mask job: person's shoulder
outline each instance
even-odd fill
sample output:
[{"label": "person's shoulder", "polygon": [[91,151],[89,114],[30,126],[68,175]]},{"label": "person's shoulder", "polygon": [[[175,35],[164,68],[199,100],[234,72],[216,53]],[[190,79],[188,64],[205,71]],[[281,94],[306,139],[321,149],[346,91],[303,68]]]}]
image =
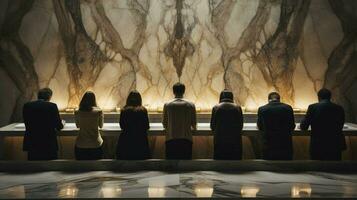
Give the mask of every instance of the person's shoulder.
[{"label": "person's shoulder", "polygon": [[24,107],[28,107],[34,104],[34,101],[31,101],[24,103],[23,107],[24,105]]},{"label": "person's shoulder", "polygon": [[215,107],[220,108],[231,109],[233,108],[237,109],[241,108],[240,106],[233,102],[221,102],[217,104],[216,103]]},{"label": "person's shoulder", "polygon": [[146,112],[147,114],[147,109],[143,106],[135,106],[137,107],[130,106],[126,106],[120,111],[123,112]]},{"label": "person's shoulder", "polygon": [[148,113],[147,109],[143,106],[140,107],[142,108],[140,108],[142,112],[147,113]]},{"label": "person's shoulder", "polygon": [[192,102],[188,100],[184,100],[186,99],[183,100],[187,102],[186,103],[192,107],[196,107],[195,106],[194,102]]},{"label": "person's shoulder", "polygon": [[100,115],[99,116],[103,114],[103,112],[101,108],[97,107],[93,107],[93,108],[92,112],[96,114],[96,115]]},{"label": "person's shoulder", "polygon": [[239,105],[235,103],[233,103],[234,107],[239,110],[242,110],[242,107]]},{"label": "person's shoulder", "polygon": [[79,109],[75,109],[77,110],[74,110],[74,114],[77,115],[81,112]]},{"label": "person's shoulder", "polygon": [[286,103],[281,103],[281,107],[282,106],[290,110],[293,110],[292,106]]},{"label": "person's shoulder", "polygon": [[330,103],[337,109],[344,111],[344,110],[343,106],[340,105],[332,102]]},{"label": "person's shoulder", "polygon": [[102,113],[103,112],[101,108],[97,107],[93,107],[92,113],[93,112],[98,113]]},{"label": "person's shoulder", "polygon": [[147,109],[143,106],[136,106],[138,107],[133,107],[132,110],[133,112],[142,113],[147,113]]},{"label": "person's shoulder", "polygon": [[169,101],[165,103],[164,102],[164,107],[167,107],[173,104],[175,100],[176,99],[173,99]]},{"label": "person's shoulder", "polygon": [[186,106],[191,108],[194,109],[195,108],[195,104],[192,102],[186,99],[182,99],[182,100],[186,105]]},{"label": "person's shoulder", "polygon": [[175,107],[175,106],[183,103],[187,103],[187,101],[183,99],[179,99],[175,98],[176,99],[173,99],[164,104],[164,107]]},{"label": "person's shoulder", "polygon": [[258,112],[261,111],[263,111],[272,106],[268,105],[270,104],[266,104],[264,105],[263,105],[258,108]]},{"label": "person's shoulder", "polygon": [[57,104],[52,102],[46,101],[42,101],[42,104],[47,106],[53,109],[59,110],[58,109]]},{"label": "person's shoulder", "polygon": [[221,103],[214,105],[212,108],[212,110],[217,110],[219,108],[220,104]]},{"label": "person's shoulder", "polygon": [[57,104],[52,102],[46,101],[45,102],[45,103],[51,106],[56,107],[57,107]]},{"label": "person's shoulder", "polygon": [[323,105],[320,103],[312,103],[314,104],[310,104],[308,107],[308,109],[313,109],[317,107]]}]

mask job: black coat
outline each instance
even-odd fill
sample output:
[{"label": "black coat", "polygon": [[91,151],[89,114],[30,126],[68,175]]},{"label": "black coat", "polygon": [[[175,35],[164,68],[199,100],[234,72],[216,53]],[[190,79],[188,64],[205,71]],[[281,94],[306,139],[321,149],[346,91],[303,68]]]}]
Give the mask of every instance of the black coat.
[{"label": "black coat", "polygon": [[329,101],[325,100],[318,103],[310,105],[307,112],[305,117],[302,121],[300,126],[302,130],[307,130],[311,124],[310,154],[312,159],[329,159],[327,155],[331,154],[331,159],[334,160],[333,155],[340,154],[346,147],[345,139],[342,132],[344,124],[345,118],[344,113],[344,109],[340,106]]},{"label": "black coat", "polygon": [[120,116],[120,125],[122,132],[119,138],[117,146],[117,159],[128,160],[133,160],[150,159],[150,151],[148,141],[148,137],[147,132],[149,128],[149,122],[147,110],[143,107],[136,108],[132,107],[127,107],[122,110]]},{"label": "black coat", "polygon": [[37,100],[24,104],[23,109],[23,117],[26,129],[23,145],[23,151],[58,151],[57,137],[56,130],[62,130],[63,126],[59,113],[58,109],[56,104],[49,102],[41,100]]},{"label": "black coat", "polygon": [[243,126],[243,116],[241,107],[229,101],[224,101],[219,104],[213,107],[212,111],[211,122],[210,126],[214,134],[214,159],[224,159],[226,160],[231,159],[242,159],[242,138],[241,133]]},{"label": "black coat", "polygon": [[259,108],[258,113],[258,120],[257,124],[260,131],[262,131],[263,149],[263,158],[273,160],[288,160],[292,159],[293,152],[292,137],[292,133],[295,128],[294,114],[291,106],[277,101],[273,101]]}]

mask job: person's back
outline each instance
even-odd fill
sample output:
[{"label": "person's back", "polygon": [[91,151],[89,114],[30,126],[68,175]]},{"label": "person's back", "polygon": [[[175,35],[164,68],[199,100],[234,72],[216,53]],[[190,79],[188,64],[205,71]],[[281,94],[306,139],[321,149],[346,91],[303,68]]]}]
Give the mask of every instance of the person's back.
[{"label": "person's back", "polygon": [[80,129],[79,132],[78,136],[76,140],[76,146],[80,148],[97,148],[101,146],[103,142],[103,140],[101,136],[98,128],[103,126],[103,114],[102,110],[98,108],[94,108],[93,110],[89,111],[85,111],[77,110],[75,113],[75,119],[77,127]]},{"label": "person's back", "polygon": [[[57,153],[58,147],[56,130],[59,130],[63,128],[63,125],[59,115],[59,112],[56,104],[49,102],[52,95],[52,91],[47,88],[40,90],[38,100],[26,103],[23,107],[23,117],[26,128],[26,131],[24,139],[23,150],[28,152],[28,160],[46,160],[57,159]],[[46,98],[41,98],[41,93],[45,94]]]},{"label": "person's back", "polygon": [[135,160],[150,159],[151,155],[149,147],[147,132],[150,127],[149,124],[148,113],[145,107],[142,106],[142,102],[140,93],[136,91],[133,91],[129,94],[126,105],[120,114],[120,121],[119,121],[122,132],[119,137],[117,145],[117,151],[116,155],[117,159],[128,160]]},{"label": "person's back", "polygon": [[[307,113],[305,117],[302,121],[300,127],[303,130],[307,130],[311,124],[310,152],[311,159],[322,160],[341,160],[341,151],[346,148],[345,140],[342,132],[344,124],[344,109],[340,106],[330,101],[330,97],[326,99],[320,99],[318,104],[316,103],[309,106]],[[330,96],[330,91],[324,91],[327,89],[321,89],[322,93],[326,92]]]},{"label": "person's back", "polygon": [[[241,108],[233,102],[233,93],[224,90],[221,94],[221,99],[219,104],[213,107],[212,111],[211,122],[211,128],[214,134],[214,159],[226,159],[224,160],[233,159],[242,159],[242,140],[241,133],[243,126],[243,116]],[[229,98],[225,96],[231,97]]]},{"label": "person's back", "polygon": [[292,132],[295,128],[294,115],[293,110],[291,106],[280,102],[280,95],[278,100],[272,100],[267,104],[259,108],[258,113],[258,120],[257,124],[259,129],[264,133],[262,133],[263,143],[263,158],[271,160],[291,160],[293,152],[292,141]]},{"label": "person's back", "polygon": [[168,103],[164,104],[163,115],[163,120],[162,122],[166,132],[166,159],[192,159],[192,131],[196,129],[196,114],[195,105],[188,101],[183,99],[183,95],[185,91],[185,87],[182,83],[178,83],[173,86],[173,91],[175,95],[175,99]]},{"label": "person's back", "polygon": [[120,118],[120,126],[123,131],[123,133],[130,134],[130,136],[134,137],[139,136],[147,136],[147,133],[146,133],[149,128],[148,114],[146,108],[144,107],[137,108],[135,107],[126,107],[121,111]]},{"label": "person's back", "polygon": [[164,111],[165,109],[164,116],[164,122],[166,125],[165,129],[167,130],[166,140],[175,139],[185,139],[192,140],[192,125],[195,124],[196,117],[195,116],[195,105],[190,102],[186,100],[178,98],[177,98],[172,101],[164,105]]},{"label": "person's back", "polygon": [[75,155],[77,160],[95,160],[103,158],[103,152],[102,148],[103,140],[100,134],[99,128],[103,127],[104,119],[103,113],[101,109],[97,107],[95,94],[89,91],[84,94],[80,103],[79,108],[75,113],[75,120],[76,126],[80,129],[77,139],[76,137],[75,150]]}]

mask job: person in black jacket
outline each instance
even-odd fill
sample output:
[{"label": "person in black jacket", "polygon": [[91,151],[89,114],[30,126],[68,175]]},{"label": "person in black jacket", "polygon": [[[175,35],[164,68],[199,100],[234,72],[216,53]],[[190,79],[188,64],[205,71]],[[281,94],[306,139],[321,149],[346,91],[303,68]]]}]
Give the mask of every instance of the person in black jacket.
[{"label": "person in black jacket", "polygon": [[311,159],[316,160],[341,160],[341,152],[346,149],[345,138],[342,131],[343,129],[345,119],[343,107],[331,102],[331,92],[323,87],[318,93],[318,98],[319,102],[309,106],[305,118],[301,121],[300,128],[303,130],[307,130],[311,124],[310,154]]},{"label": "person in black jacket", "polygon": [[269,103],[263,106],[258,109],[258,119],[257,124],[258,128],[262,131],[263,147],[263,159],[270,160],[292,160],[293,154],[292,137],[292,133],[295,128],[294,115],[293,110],[291,106],[280,102],[280,95],[275,92],[271,92],[268,97]]},{"label": "person in black jacket", "polygon": [[238,160],[242,159],[242,138],[241,133],[243,126],[243,116],[241,107],[234,103],[233,97],[233,93],[227,90],[223,90],[220,95],[220,103],[213,107],[212,112],[210,127],[214,134],[214,159],[233,160]]},{"label": "person in black jacket", "polygon": [[126,160],[137,160],[148,159],[151,157],[150,152],[147,132],[149,129],[149,124],[148,113],[145,107],[142,106],[142,99],[140,93],[136,91],[132,91],[128,96],[126,103],[120,114],[120,125],[122,132],[119,137],[117,145],[117,159]]},{"label": "person in black jacket", "polygon": [[28,160],[48,160],[57,159],[57,154],[58,148],[56,131],[58,131],[62,129],[64,125],[64,121],[61,121],[58,109],[56,104],[49,102],[52,96],[52,90],[48,88],[45,88],[38,91],[38,100],[26,103],[23,107],[23,117],[26,129],[23,145],[23,150],[28,152]]}]

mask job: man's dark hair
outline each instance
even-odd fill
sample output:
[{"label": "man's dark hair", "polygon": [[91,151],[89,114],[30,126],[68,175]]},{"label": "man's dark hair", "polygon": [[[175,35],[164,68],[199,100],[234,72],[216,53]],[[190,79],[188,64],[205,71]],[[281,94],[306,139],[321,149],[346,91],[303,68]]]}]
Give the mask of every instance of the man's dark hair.
[{"label": "man's dark hair", "polygon": [[275,100],[280,100],[280,96],[279,93],[275,92],[271,92],[270,94],[269,92],[268,99],[268,100],[277,99]]},{"label": "man's dark hair", "polygon": [[233,102],[233,98],[234,98],[233,94],[230,90],[224,89],[220,94],[220,102],[223,102],[223,100],[229,100]]},{"label": "man's dark hair", "polygon": [[323,88],[318,91],[318,96],[319,100],[330,100],[332,95],[330,90],[326,89],[327,88]]},{"label": "man's dark hair", "polygon": [[173,93],[177,96],[182,96],[185,92],[185,85],[179,82],[173,85]]},{"label": "man's dark hair", "polygon": [[43,99],[41,100],[49,101],[51,98],[53,93],[51,89],[49,88],[43,88],[39,90],[37,95],[38,99]]}]

